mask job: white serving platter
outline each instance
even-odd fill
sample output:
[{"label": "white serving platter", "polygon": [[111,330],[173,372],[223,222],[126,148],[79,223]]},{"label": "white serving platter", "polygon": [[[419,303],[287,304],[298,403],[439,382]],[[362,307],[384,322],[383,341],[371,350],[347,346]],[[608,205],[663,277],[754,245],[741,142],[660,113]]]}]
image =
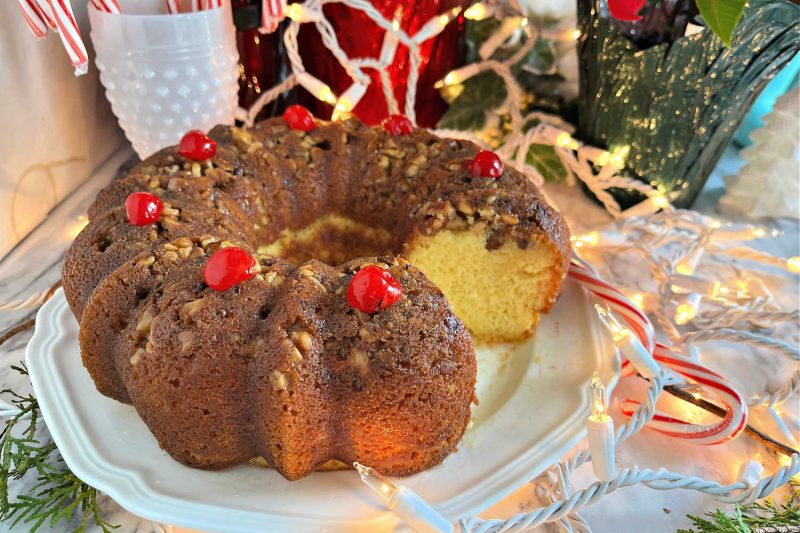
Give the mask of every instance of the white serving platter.
[{"label": "white serving platter", "polygon": [[[390,531],[398,525],[396,517],[381,506],[353,471],[315,473],[299,481],[289,483],[273,470],[246,465],[216,472],[191,469],[176,462],[163,452],[133,408],[100,395],[80,361],[77,326],[61,290],[41,308],[26,357],[34,390],[50,432],[70,469],[81,479],[109,495],[130,512],[153,521],[210,531],[238,532],[267,531]],[[598,324],[588,295],[569,279],[553,312],[543,317],[535,337],[522,345],[478,348],[478,394],[481,404],[473,410],[473,425],[467,432],[458,451],[439,466],[401,481],[454,521],[480,512],[539,474],[571,448],[585,433],[585,421],[590,409],[587,387],[593,370],[598,369],[610,392],[619,374],[619,356]]]}]

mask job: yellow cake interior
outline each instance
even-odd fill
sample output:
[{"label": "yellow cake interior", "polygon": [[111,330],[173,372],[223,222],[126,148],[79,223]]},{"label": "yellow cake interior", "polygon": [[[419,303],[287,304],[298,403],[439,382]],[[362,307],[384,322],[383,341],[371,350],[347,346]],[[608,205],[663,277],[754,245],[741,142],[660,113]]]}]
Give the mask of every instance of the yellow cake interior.
[{"label": "yellow cake interior", "polygon": [[421,236],[411,243],[405,255],[409,262],[417,267],[443,291],[454,311],[474,336],[483,341],[490,342],[521,340],[533,333],[541,310],[549,306],[549,297],[560,280],[555,279],[559,261],[556,251],[542,240],[532,240],[526,249],[521,249],[515,242],[507,241],[497,250],[487,250],[485,229],[476,225],[469,229],[440,231],[431,236]]},{"label": "yellow cake interior", "polygon": [[384,229],[372,227],[338,214],[327,214],[317,219],[306,227],[294,230],[284,229],[276,240],[259,248],[258,252],[284,258],[296,264],[315,259],[334,265],[355,258],[388,254],[392,235]]}]

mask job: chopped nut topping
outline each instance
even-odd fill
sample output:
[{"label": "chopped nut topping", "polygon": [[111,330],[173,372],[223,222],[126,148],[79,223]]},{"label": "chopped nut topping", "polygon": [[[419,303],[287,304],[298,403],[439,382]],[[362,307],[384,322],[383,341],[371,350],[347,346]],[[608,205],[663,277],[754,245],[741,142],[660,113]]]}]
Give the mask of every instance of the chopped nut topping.
[{"label": "chopped nut topping", "polygon": [[164,258],[169,261],[173,262],[177,261],[178,257],[178,253],[175,251],[166,251],[164,254]]},{"label": "chopped nut topping", "polygon": [[355,348],[351,350],[350,359],[350,364],[358,369],[362,373],[366,372],[368,368],[368,360],[366,354],[362,351]]},{"label": "chopped nut topping", "polygon": [[136,331],[141,334],[146,334],[150,332],[153,319],[154,318],[150,309],[149,308],[144,311],[141,319],[136,326]]},{"label": "chopped nut topping", "polygon": [[192,349],[196,338],[194,333],[190,331],[184,331],[179,333],[177,337],[178,340],[181,344],[181,348],[180,352],[185,353]]},{"label": "chopped nut topping", "polygon": [[292,339],[297,347],[299,347],[304,353],[308,353],[312,347],[312,337],[310,333],[306,331],[296,331],[292,333]]},{"label": "chopped nut topping", "polygon": [[270,374],[269,378],[272,386],[274,390],[286,390],[288,387],[288,382],[286,377],[281,371],[277,370],[273,370]]},{"label": "chopped nut topping", "polygon": [[149,256],[147,257],[142,259],[138,261],[136,266],[140,268],[145,268],[150,266],[154,264],[155,262],[155,257],[153,256]]},{"label": "chopped nut topping", "polygon": [[185,317],[183,318],[191,320],[200,309],[205,305],[204,298],[199,298],[199,299],[188,302],[182,306],[181,313]]},{"label": "chopped nut topping", "polygon": [[506,224],[511,225],[515,225],[519,224],[519,219],[516,215],[508,214],[504,213],[500,215],[501,220]]},{"label": "chopped nut topping", "polygon": [[173,244],[179,248],[192,248],[193,244],[192,240],[187,237],[179,237],[173,241]]},{"label": "chopped nut topping", "polygon": [[136,350],[130,359],[130,363],[135,366],[142,358],[145,354],[145,350],[141,348],[137,348]]},{"label": "chopped nut topping", "polygon": [[193,162],[191,166],[191,171],[193,176],[196,177],[200,177],[202,174],[202,168],[200,164],[196,162]]},{"label": "chopped nut topping", "polygon": [[459,200],[456,205],[456,209],[460,212],[466,215],[473,215],[475,212],[474,208],[468,203],[464,200]]}]

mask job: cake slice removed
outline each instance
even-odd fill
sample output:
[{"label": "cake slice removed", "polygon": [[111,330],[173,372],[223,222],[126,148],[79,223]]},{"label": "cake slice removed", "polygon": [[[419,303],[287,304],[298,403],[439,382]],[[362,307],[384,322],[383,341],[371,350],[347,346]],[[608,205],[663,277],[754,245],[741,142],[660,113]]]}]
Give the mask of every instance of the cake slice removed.
[{"label": "cake slice removed", "polygon": [[481,191],[481,194],[466,195],[432,205],[426,211],[427,215],[407,244],[403,255],[442,290],[455,312],[476,339],[485,342],[511,342],[524,339],[534,332],[540,314],[549,311],[555,302],[568,269],[570,255],[569,232],[563,219],[541,199],[533,201],[514,194]]}]

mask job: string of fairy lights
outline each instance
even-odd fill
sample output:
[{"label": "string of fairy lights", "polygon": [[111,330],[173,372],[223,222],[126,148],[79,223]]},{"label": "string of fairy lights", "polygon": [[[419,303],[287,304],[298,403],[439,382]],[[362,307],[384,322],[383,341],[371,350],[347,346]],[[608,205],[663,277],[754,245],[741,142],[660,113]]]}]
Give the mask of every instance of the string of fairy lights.
[{"label": "string of fairy lights", "polygon": [[[552,145],[573,181],[584,182],[618,221],[614,227],[572,237],[576,259],[572,273],[604,283],[590,263],[603,264],[620,257],[635,258],[650,275],[648,287],[628,286],[629,278],[613,276],[613,269],[606,269],[606,278],[623,299],[652,320],[673,348],[657,343],[650,321],[637,322],[615,305],[598,305],[598,315],[626,362],[622,375],[648,379],[643,401],[625,400],[619,406],[628,421],[616,428],[608,413],[609,399],[598,377],[590,382],[592,412],[587,419],[588,447],[574,452],[531,481],[544,506],[508,519],[463,518],[458,525],[465,532],[518,531],[551,522],[568,531],[591,531],[578,511],[619,489],[640,483],[656,490],[685,489],[716,495],[720,501],[748,504],[777,490],[800,472],[798,454],[779,455],[780,469],[762,478],[763,465],[749,457],[740,463],[735,482],[726,485],[682,473],[616,466],[616,448],[647,426],[668,434],[671,427],[655,406],[667,386],[691,387],[692,383],[673,363],[692,364],[727,386],[723,378],[703,365],[700,343],[724,341],[776,353],[794,365],[791,375],[778,389],[744,398],[729,397],[732,420],[754,421],[768,434],[795,447],[800,422],[780,406],[800,392],[800,349],[782,339],[781,324],[798,323],[800,309],[783,310],[763,280],[768,275],[797,284],[800,257],[778,258],[741,244],[745,242],[778,236],[771,229],[749,225],[727,225],[694,212],[671,209],[668,196],[650,186],[621,174],[630,148],[622,145],[608,150],[586,145],[573,137],[574,128],[557,117],[519,112],[524,94],[510,69],[529,51],[539,33],[558,40],[576,39],[580,33],[573,28],[540,30],[512,4],[477,3],[463,11],[464,16],[477,21],[494,15],[503,22],[479,50],[480,61],[454,70],[436,84],[442,89],[454,88],[482,72],[491,71],[505,81],[512,133],[494,150],[541,185],[544,179],[524,158],[532,144]],[[364,70],[375,69],[380,75],[389,113],[402,113],[414,121],[421,44],[434,37],[462,13],[459,7],[435,17],[411,35],[376,10],[368,0],[309,0],[288,5],[284,12],[289,21],[283,34],[292,73],[281,83],[264,92],[250,109],[238,109],[236,118],[250,126],[263,107],[297,85],[333,107],[332,118],[338,120],[348,116],[363,97],[371,80]],[[355,465],[361,477],[391,509],[417,530],[452,531],[454,527],[419,496],[365,465]],[[329,3],[340,3],[364,13],[386,32],[377,58],[349,58],[339,45],[333,28],[321,9]],[[305,71],[297,42],[300,24],[314,24],[325,44],[353,81],[351,85],[337,96],[325,82]],[[401,44],[408,49],[410,69],[405,101],[397,102],[386,73]],[[644,194],[647,200],[624,211],[606,190],[611,187],[632,188]],[[589,461],[598,480],[581,490],[572,489],[573,471]],[[512,37],[526,39],[515,56],[502,61],[494,59],[495,52]],[[44,293],[11,302],[0,302],[0,310],[8,311],[36,307],[44,297]],[[474,132],[437,130],[441,136],[468,139],[488,149],[487,142]],[[718,428],[725,439],[736,435],[741,429],[728,424]],[[0,405],[0,416],[13,416],[13,406]],[[523,131],[531,119],[538,119],[538,125]],[[699,396],[707,392],[699,387],[692,393]]]}]

